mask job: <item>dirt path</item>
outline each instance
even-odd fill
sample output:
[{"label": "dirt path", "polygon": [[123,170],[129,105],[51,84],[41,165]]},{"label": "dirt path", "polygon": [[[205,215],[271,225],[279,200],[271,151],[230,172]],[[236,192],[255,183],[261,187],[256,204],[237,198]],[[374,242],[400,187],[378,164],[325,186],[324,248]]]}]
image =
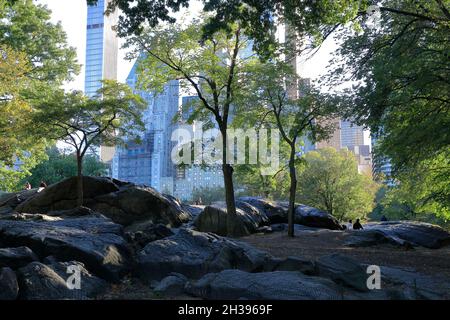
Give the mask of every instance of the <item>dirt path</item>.
[{"label": "dirt path", "polygon": [[298,256],[313,260],[325,255],[334,253],[338,253],[350,256],[363,263],[374,264],[382,266],[399,267],[413,271],[414,270],[425,274],[434,275],[438,274],[444,276],[450,277],[450,246],[439,249],[416,248],[408,250],[388,245],[383,245],[370,247],[356,248],[344,246],[344,241],[349,231],[335,231],[321,230],[319,231],[298,233],[295,238],[289,238],[285,232],[277,232],[270,234],[257,234],[239,239],[268,252],[277,257]]}]

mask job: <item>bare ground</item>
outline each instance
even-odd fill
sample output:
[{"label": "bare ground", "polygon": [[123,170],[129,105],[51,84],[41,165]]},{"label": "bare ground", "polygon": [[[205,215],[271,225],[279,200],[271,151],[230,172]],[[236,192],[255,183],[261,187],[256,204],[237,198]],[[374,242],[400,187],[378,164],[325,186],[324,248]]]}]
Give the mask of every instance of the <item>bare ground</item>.
[{"label": "bare ground", "polygon": [[291,256],[298,256],[313,260],[325,255],[336,253],[350,256],[362,263],[393,267],[397,267],[430,275],[438,275],[450,277],[450,246],[439,249],[428,249],[420,247],[408,250],[390,245],[383,245],[368,247],[362,247],[358,248],[345,246],[344,242],[350,231],[336,231],[322,230],[310,232],[300,232],[293,238],[288,237],[286,232],[277,232],[269,234],[256,234],[239,239],[268,252],[275,256],[281,258]]}]

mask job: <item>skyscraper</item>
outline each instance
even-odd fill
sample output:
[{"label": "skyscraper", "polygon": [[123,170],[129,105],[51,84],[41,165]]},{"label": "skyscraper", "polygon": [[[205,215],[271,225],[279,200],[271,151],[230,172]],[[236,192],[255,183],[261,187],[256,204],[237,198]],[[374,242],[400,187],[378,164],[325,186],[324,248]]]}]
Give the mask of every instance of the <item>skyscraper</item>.
[{"label": "skyscraper", "polygon": [[[98,0],[97,5],[88,6],[87,18],[86,41],[85,85],[85,94],[92,97],[102,85],[101,80],[108,79],[117,80],[118,45],[118,39],[116,33],[112,28],[117,22],[117,10],[109,15],[103,15],[106,9],[110,0]],[[114,147],[108,147],[102,146],[100,149],[100,159],[105,162],[111,161],[114,153]]]},{"label": "skyscraper", "polygon": [[168,185],[173,185],[173,181],[176,174],[175,167],[171,159],[171,152],[174,144],[171,140],[171,136],[175,126],[173,120],[175,116],[179,111],[179,81],[176,80],[170,81],[166,84],[163,92],[158,94],[153,92],[138,90],[136,87],[137,79],[137,75],[136,71],[139,59],[134,65],[129,74],[126,81],[129,86],[146,101],[147,105],[143,120],[145,124],[145,131],[141,133],[142,143],[140,144],[129,143],[126,147],[119,147],[113,158],[112,165],[112,177],[150,186],[160,191],[166,191]]}]

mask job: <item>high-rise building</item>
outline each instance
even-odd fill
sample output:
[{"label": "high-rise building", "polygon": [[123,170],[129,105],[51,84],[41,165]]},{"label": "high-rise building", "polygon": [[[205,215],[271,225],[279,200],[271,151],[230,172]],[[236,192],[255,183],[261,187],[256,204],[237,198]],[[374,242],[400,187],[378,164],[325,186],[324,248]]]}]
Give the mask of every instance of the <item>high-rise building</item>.
[{"label": "high-rise building", "polygon": [[126,81],[129,86],[147,102],[147,108],[144,114],[145,131],[141,135],[142,144],[129,143],[124,147],[118,147],[112,162],[112,177],[150,186],[160,191],[170,190],[172,184],[169,180],[173,180],[176,174],[175,167],[171,159],[171,152],[174,145],[171,139],[172,132],[176,126],[173,121],[179,110],[179,81],[174,80],[167,83],[162,93],[155,93],[136,89],[137,77],[136,71],[139,59],[131,69]]},{"label": "high-rise building", "polygon": [[[109,15],[104,14],[108,5],[111,0],[98,0],[97,5],[89,5],[87,11],[86,48],[85,79],[85,94],[89,96],[94,96],[96,92],[102,85],[101,81],[105,79],[117,80],[118,45],[118,39],[116,33],[112,28],[117,22],[117,10]],[[110,147],[102,146],[100,149],[100,159],[104,162],[110,162],[114,154],[115,147]]]},{"label": "high-rise building", "polygon": [[372,142],[373,163],[372,166],[372,173],[375,180],[380,181],[389,185],[393,185],[394,183],[392,179],[392,166],[389,158],[386,157],[377,152],[377,146],[378,138],[373,134],[371,138]]}]

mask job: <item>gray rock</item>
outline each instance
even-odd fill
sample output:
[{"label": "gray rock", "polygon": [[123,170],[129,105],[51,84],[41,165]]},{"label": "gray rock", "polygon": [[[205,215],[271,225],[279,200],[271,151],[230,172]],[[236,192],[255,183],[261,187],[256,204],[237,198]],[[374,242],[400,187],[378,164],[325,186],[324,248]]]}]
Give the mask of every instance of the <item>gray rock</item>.
[{"label": "gray rock", "polygon": [[[211,232],[223,236],[233,236],[235,237],[246,236],[256,232],[260,226],[268,223],[268,218],[256,208],[245,202],[237,201],[236,204],[236,215],[228,215],[226,205],[224,202],[219,202],[209,206],[206,206],[202,213],[195,218],[194,225],[197,230],[204,232]],[[231,219],[232,231],[227,229]]]},{"label": "gray rock", "polygon": [[344,244],[350,247],[367,247],[377,245],[382,245],[387,244],[408,249],[413,247],[412,243],[399,238],[390,236],[383,232],[379,230],[356,230],[354,231],[350,231],[349,235],[346,238]]},{"label": "gray rock", "polygon": [[315,272],[315,266],[314,262],[303,258],[297,257],[289,257],[280,261],[279,261],[273,269],[273,271],[298,271],[308,275],[313,275]]},{"label": "gray rock", "polygon": [[[65,217],[92,215],[99,217],[103,214],[118,224],[129,225],[138,221],[151,220],[153,224],[161,223],[172,226],[179,226],[190,219],[190,215],[183,210],[178,200],[172,197],[162,195],[152,188],[139,186],[108,178],[92,177],[83,177],[84,197],[84,205],[89,209],[81,208],[77,209],[77,177],[72,177],[50,186],[31,198],[17,206],[16,211],[20,213],[37,213]],[[96,213],[88,212],[90,208]]]},{"label": "gray rock", "polygon": [[306,205],[298,204],[295,208],[295,214],[294,223],[303,225],[317,228],[322,228],[334,230],[341,230],[342,228],[338,220],[328,213],[323,211]]},{"label": "gray rock", "polygon": [[121,224],[126,225],[141,221],[151,221],[154,225],[159,223],[173,227],[178,227],[183,223],[189,221],[190,215],[184,211],[178,202],[169,197],[164,196],[153,189],[148,187],[132,186],[119,190],[120,191],[96,197],[95,202],[92,206],[93,209],[100,212],[114,221]]},{"label": "gray rock", "polygon": [[184,293],[184,287],[188,280],[184,275],[176,273],[173,273],[167,277],[163,278],[160,282],[154,289],[155,292],[161,295],[168,296],[175,296]]},{"label": "gray rock", "polygon": [[126,228],[125,236],[128,242],[132,243],[133,247],[137,249],[141,249],[150,242],[162,239],[173,235],[174,234],[171,229],[162,224],[153,225],[152,223],[139,223]]},{"label": "gray rock", "polygon": [[0,267],[7,267],[15,269],[22,267],[34,261],[38,261],[38,258],[30,248],[23,246],[22,247],[10,248],[0,248]]},{"label": "gray rock", "polygon": [[173,272],[179,273],[191,278],[198,278],[207,273],[216,272],[226,269],[241,269],[247,271],[256,271],[263,270],[265,265],[271,258],[269,254],[254,248],[247,244],[222,237],[209,233],[203,233],[191,230],[180,229],[177,234],[170,237],[152,242],[145,246],[146,247],[137,254],[137,274],[143,279],[149,282],[152,280],[159,280]]},{"label": "gray rock", "polygon": [[365,230],[378,230],[388,237],[397,241],[397,239],[408,242],[416,246],[421,246],[432,249],[436,249],[450,244],[450,233],[438,226],[427,223],[410,221],[387,221],[389,222],[371,223],[364,226]]},{"label": "gray rock", "polygon": [[368,291],[367,284],[368,275],[365,268],[361,266],[361,264],[355,260],[349,257],[338,254],[333,254],[331,255],[323,256],[316,261],[316,272],[319,276],[329,278],[339,284],[343,285],[362,291]]},{"label": "gray rock", "polygon": [[83,262],[94,273],[108,280],[117,281],[129,268],[131,255],[126,241],[120,236],[121,228],[108,219],[92,218],[76,218],[61,221],[51,222],[5,221],[0,221],[0,242],[6,245],[26,246],[33,250],[39,257],[43,258],[49,255],[53,255],[62,261],[75,260]]},{"label": "gray rock", "polygon": [[256,208],[263,214],[268,218],[271,224],[280,223],[287,223],[287,207],[284,205],[270,200],[257,197],[239,197],[238,200],[249,204]]},{"label": "gray rock", "polygon": [[8,207],[12,210],[13,210],[20,204],[27,200],[32,198],[33,197],[38,194],[38,189],[33,189],[29,190],[23,190],[16,193],[8,193],[0,195],[0,208],[3,207]]},{"label": "gray rock", "polygon": [[308,276],[298,272],[278,271],[272,272],[250,273],[239,270],[225,270],[219,273],[208,274],[197,281],[186,284],[186,292],[198,297],[209,299],[240,299],[263,300],[267,299],[282,300],[333,300],[342,299],[342,296],[337,285],[329,279]]},{"label": "gray rock", "polygon": [[[50,211],[54,211],[72,209],[77,207],[77,177],[71,177],[55,184],[49,186],[33,197],[21,203],[16,209],[17,212],[26,213],[46,213]],[[91,177],[85,176],[83,179],[83,189],[85,201],[86,203],[90,203],[92,199],[98,196],[120,190],[119,188],[110,178]]]},{"label": "gray rock", "polygon": [[17,299],[19,291],[19,288],[17,278],[15,272],[11,269],[6,267],[4,268],[0,268],[0,300],[13,300]]},{"label": "gray rock", "polygon": [[[98,294],[104,291],[107,286],[105,281],[90,274],[81,263],[74,261],[63,263],[58,263],[50,265],[46,265],[38,262],[34,262],[19,270],[20,298],[27,300],[56,300],[71,299],[78,300],[93,299]],[[72,266],[80,271],[80,288],[71,288],[68,284],[75,284],[75,282],[71,282],[69,278],[74,274],[67,269]]]},{"label": "gray rock", "polygon": [[439,275],[425,275],[418,272],[383,266],[381,266],[380,268],[383,285],[398,286],[404,287],[405,299],[429,299],[433,300],[450,299],[450,278]]}]

